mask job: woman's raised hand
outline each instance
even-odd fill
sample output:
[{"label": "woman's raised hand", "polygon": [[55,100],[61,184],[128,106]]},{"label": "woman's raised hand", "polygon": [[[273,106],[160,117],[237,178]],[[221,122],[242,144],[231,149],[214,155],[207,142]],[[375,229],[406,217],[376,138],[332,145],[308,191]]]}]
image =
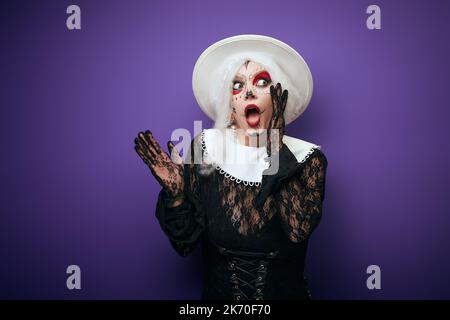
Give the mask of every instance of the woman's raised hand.
[{"label": "woman's raised hand", "polygon": [[[167,144],[169,150],[169,154],[164,152],[149,130],[143,132],[139,132],[138,136],[134,139],[135,145],[135,149],[138,154],[150,169],[153,175],[171,198],[178,198],[183,197],[184,187],[184,165],[181,157],[171,141],[169,140]],[[168,155],[171,154],[172,158]]]},{"label": "woman's raised hand", "polygon": [[[284,112],[286,108],[288,95],[288,91],[286,90],[282,91],[281,84],[278,82],[275,88],[272,84],[270,87],[270,91],[272,100],[273,108],[273,113],[272,118],[269,123],[267,131],[267,152],[270,159],[271,155],[272,144],[276,143],[275,150],[277,153],[283,147],[283,138],[285,130],[285,123]],[[278,135],[272,135],[272,129],[278,129]],[[278,141],[274,139],[278,137]]]}]

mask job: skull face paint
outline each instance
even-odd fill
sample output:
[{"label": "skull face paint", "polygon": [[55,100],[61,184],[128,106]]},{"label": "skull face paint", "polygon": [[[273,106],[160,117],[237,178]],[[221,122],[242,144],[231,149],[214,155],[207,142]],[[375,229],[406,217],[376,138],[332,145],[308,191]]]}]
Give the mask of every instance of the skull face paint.
[{"label": "skull face paint", "polygon": [[231,100],[231,104],[234,116],[236,128],[243,129],[239,131],[251,133],[255,132],[259,134],[263,132],[268,127],[273,111],[272,102],[270,92],[270,86],[272,82],[270,74],[261,64],[251,61],[246,61],[237,72],[233,81]]}]

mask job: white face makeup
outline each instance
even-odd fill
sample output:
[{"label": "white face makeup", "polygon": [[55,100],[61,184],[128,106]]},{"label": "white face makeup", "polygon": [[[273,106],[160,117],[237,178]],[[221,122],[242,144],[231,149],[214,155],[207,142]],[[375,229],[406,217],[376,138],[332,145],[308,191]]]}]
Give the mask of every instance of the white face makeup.
[{"label": "white face makeup", "polygon": [[232,112],[235,120],[236,128],[248,135],[252,135],[256,133],[261,134],[268,126],[273,112],[272,101],[270,93],[270,87],[272,84],[271,74],[260,64],[252,61],[247,61],[237,72],[233,81],[231,100]]}]

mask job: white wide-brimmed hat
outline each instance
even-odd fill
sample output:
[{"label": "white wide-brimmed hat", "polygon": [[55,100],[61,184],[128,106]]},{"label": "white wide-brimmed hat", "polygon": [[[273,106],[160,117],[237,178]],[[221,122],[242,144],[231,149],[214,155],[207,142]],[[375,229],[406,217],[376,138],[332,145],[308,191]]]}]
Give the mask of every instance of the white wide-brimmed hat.
[{"label": "white wide-brimmed hat", "polygon": [[287,89],[289,93],[286,109],[284,115],[286,125],[292,122],[305,111],[311,99],[313,90],[313,81],[311,72],[306,62],[298,52],[284,42],[268,36],[249,34],[226,38],[211,45],[200,55],[194,67],[192,81],[194,95],[202,111],[213,120],[225,123],[230,110],[229,105],[232,89],[232,81],[238,69],[248,59],[262,64],[270,72],[274,85],[280,81],[283,89]]}]

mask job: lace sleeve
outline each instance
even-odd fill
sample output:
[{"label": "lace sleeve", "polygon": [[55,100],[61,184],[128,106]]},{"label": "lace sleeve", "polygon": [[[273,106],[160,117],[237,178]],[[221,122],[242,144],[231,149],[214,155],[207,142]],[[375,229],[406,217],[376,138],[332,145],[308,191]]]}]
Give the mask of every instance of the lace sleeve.
[{"label": "lace sleeve", "polygon": [[199,165],[194,163],[194,153],[202,151],[198,146],[198,139],[194,139],[191,143],[191,148],[188,152],[184,166],[184,188],[185,198],[182,204],[172,208],[168,206],[171,200],[163,189],[160,191],[156,208],[156,216],[164,233],[168,236],[171,244],[178,254],[182,256],[186,256],[196,248],[201,239],[205,226],[205,213],[200,198],[200,193],[196,166]]},{"label": "lace sleeve", "polygon": [[276,196],[278,201],[282,227],[291,241],[296,243],[301,242],[307,239],[320,222],[322,214],[322,206],[325,196],[325,181],[327,165],[327,159],[321,150],[316,149],[303,164],[297,172],[282,184],[279,191]]}]

